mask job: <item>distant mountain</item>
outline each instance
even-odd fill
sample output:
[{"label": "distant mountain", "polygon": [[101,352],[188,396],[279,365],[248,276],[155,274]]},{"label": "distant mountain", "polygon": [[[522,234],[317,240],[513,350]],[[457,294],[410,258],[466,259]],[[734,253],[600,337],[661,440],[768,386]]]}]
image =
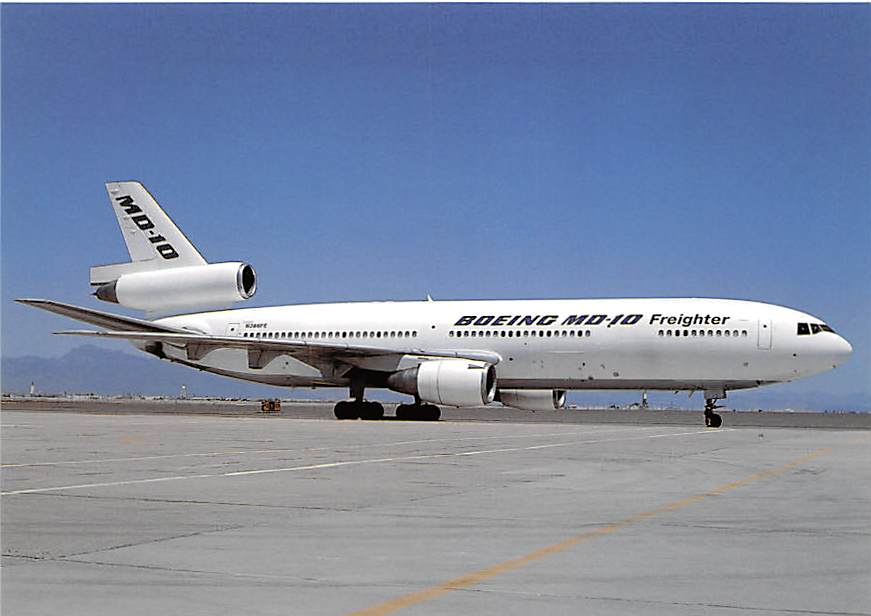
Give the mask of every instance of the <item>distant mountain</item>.
[{"label": "distant mountain", "polygon": [[[346,390],[320,390],[316,392],[306,388],[291,389],[259,385],[207,373],[145,355],[138,356],[118,351],[87,345],[74,349],[60,358],[27,357],[2,358],[2,391],[8,393],[27,393],[33,381],[39,394],[79,393],[153,395],[178,396],[184,383],[187,387],[187,395],[235,398],[291,397],[300,398],[341,398],[348,394]],[[798,384],[785,384],[753,390],[732,392],[726,402],[727,408],[776,410],[783,409],[829,411],[836,410],[871,411],[871,401],[866,393],[838,393],[807,391]],[[569,404],[580,406],[624,406],[641,401],[641,392],[610,392],[574,392],[569,395]],[[650,392],[649,402],[652,407],[699,409],[703,404],[702,396],[696,393],[689,399],[686,393]],[[374,399],[399,400],[401,396],[388,392],[373,392]]]},{"label": "distant mountain", "polygon": [[133,394],[178,396],[184,383],[187,387],[187,396],[242,397],[270,397],[287,396],[290,390],[225,378],[145,355],[139,357],[123,352],[86,345],[74,349],[60,358],[49,358],[29,356],[12,358],[2,357],[2,391],[8,393],[27,393],[33,381],[39,394],[94,393],[110,395]]}]

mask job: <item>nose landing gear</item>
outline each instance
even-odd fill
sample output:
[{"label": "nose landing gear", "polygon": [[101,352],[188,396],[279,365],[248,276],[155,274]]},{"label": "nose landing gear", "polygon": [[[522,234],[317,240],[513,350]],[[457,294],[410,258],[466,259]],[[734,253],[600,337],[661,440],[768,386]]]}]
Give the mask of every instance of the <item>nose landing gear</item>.
[{"label": "nose landing gear", "polygon": [[705,420],[705,424],[707,427],[718,428],[722,425],[722,418],[719,414],[715,412],[715,409],[722,407],[716,404],[718,398],[706,398],[704,414]]}]

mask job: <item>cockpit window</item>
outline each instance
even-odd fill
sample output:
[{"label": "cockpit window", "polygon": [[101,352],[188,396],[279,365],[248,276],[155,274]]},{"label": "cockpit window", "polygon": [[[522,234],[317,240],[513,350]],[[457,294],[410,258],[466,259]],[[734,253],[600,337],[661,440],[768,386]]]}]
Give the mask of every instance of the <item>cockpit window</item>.
[{"label": "cockpit window", "polygon": [[835,333],[831,327],[825,324],[809,323],[798,323],[797,328],[797,336],[817,334],[823,332]]}]

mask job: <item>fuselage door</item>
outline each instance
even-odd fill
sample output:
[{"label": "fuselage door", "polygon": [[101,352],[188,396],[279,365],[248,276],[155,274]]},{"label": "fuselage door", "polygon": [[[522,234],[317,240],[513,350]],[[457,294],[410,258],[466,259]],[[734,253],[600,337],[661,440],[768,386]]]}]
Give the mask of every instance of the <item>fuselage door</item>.
[{"label": "fuselage door", "polygon": [[226,336],[240,336],[240,330],[239,323],[230,323],[227,325]]},{"label": "fuselage door", "polygon": [[759,320],[758,325],[758,348],[764,350],[770,350],[771,346],[772,330],[771,320]]}]

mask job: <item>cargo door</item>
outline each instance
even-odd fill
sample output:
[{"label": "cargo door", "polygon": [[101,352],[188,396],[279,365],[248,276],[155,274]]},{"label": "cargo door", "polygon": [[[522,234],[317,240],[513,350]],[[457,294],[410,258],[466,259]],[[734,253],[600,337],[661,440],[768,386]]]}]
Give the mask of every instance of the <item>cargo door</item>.
[{"label": "cargo door", "polygon": [[772,332],[771,320],[759,320],[758,325],[758,348],[762,350],[770,350],[771,346]]}]

